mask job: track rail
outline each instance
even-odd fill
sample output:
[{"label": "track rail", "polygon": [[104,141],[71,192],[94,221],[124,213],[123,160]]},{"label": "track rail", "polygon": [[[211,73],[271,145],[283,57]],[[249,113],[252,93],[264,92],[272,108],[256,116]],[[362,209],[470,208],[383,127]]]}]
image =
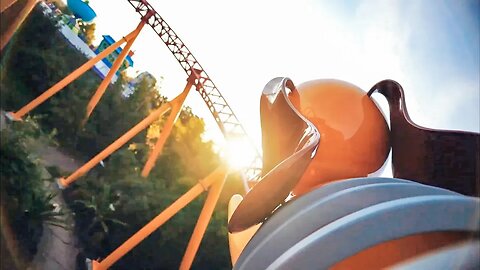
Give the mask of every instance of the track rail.
[{"label": "track rail", "polygon": [[175,32],[151,5],[145,0],[127,0],[143,18],[146,18],[147,22],[157,34],[180,64],[188,77],[195,70],[197,77],[194,84],[196,89],[203,99],[214,118],[223,135],[228,139],[239,137],[248,138],[251,147],[255,154],[250,166],[243,171],[244,176],[251,182],[255,182],[259,180],[262,162],[260,154],[248,136],[245,130],[221,93],[209,76],[187,47]]}]

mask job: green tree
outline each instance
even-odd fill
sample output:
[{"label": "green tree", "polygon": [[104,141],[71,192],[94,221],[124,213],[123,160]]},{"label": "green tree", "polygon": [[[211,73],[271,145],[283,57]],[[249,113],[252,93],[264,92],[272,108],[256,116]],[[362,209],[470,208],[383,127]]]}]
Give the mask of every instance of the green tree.
[{"label": "green tree", "polygon": [[85,40],[88,45],[92,45],[95,38],[95,36],[96,24],[94,23],[86,24],[88,23],[81,22],[79,25],[81,32],[84,37]]}]

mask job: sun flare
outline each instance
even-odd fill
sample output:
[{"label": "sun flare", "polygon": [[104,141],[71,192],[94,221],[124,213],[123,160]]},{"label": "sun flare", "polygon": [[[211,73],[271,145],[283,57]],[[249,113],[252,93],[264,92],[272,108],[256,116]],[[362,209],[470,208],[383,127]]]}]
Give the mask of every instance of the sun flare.
[{"label": "sun flare", "polygon": [[252,145],[247,138],[236,138],[232,139],[228,139],[225,144],[223,157],[231,168],[236,170],[240,170],[246,168],[250,166],[254,160],[256,155],[256,151]]}]

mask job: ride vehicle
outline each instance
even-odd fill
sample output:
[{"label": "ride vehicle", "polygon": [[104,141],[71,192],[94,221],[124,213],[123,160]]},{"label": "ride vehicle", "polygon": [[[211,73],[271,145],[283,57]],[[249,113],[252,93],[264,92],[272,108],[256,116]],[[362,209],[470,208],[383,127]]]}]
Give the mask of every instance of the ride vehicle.
[{"label": "ride vehicle", "polygon": [[[262,178],[242,199],[241,195],[232,196],[229,207],[229,241],[233,269],[393,269],[479,269],[480,242],[478,237],[480,214],[479,186],[480,170],[480,134],[470,132],[437,130],[420,127],[411,121],[407,111],[402,86],[393,80],[379,81],[368,93],[349,83],[335,80],[316,80],[295,86],[292,80],[285,78],[275,78],[266,85],[262,93],[260,104],[264,156]],[[389,103],[390,115],[390,127],[370,95],[377,91],[384,95]],[[393,178],[378,177],[391,147]]]}]

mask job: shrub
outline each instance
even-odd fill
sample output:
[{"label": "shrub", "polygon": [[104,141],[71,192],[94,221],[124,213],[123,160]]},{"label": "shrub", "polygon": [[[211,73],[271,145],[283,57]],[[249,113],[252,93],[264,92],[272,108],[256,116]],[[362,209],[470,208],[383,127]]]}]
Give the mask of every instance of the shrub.
[{"label": "shrub", "polygon": [[23,123],[13,123],[7,128],[0,132],[0,166],[1,192],[7,198],[2,198],[6,205],[7,212],[10,225],[16,234],[16,237],[22,250],[26,251],[28,259],[31,259],[36,252],[38,243],[42,234],[43,226],[44,222],[59,226],[63,226],[63,222],[59,218],[63,213],[54,211],[55,207],[52,203],[52,199],[55,195],[46,191],[43,185],[42,172],[45,168],[39,164],[35,156],[30,153],[32,141],[38,141],[40,137],[44,136],[39,130],[34,120],[30,119],[26,119]]}]

